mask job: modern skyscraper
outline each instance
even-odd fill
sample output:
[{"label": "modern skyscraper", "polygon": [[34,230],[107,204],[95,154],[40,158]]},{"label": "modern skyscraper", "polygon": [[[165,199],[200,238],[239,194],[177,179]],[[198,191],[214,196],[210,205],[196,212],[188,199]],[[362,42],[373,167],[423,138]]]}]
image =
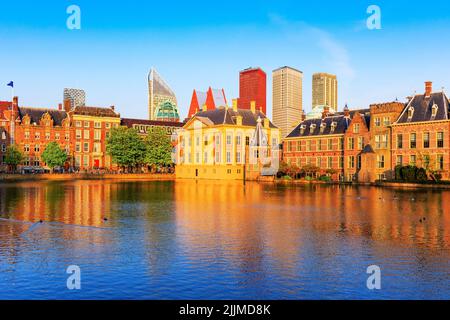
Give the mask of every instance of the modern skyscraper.
[{"label": "modern skyscraper", "polygon": [[239,86],[239,90],[238,109],[251,109],[251,101],[256,101],[256,110],[260,110],[266,115],[266,73],[260,68],[248,68],[240,72],[239,79],[240,79]]},{"label": "modern skyscraper", "polygon": [[[179,114],[177,104],[177,100],[175,95],[173,91],[157,72],[153,67],[148,76],[149,98],[149,120],[162,120],[179,121]],[[170,114],[170,117],[163,116],[164,119],[159,119],[158,117],[163,114],[160,110],[164,110],[164,114]]]},{"label": "modern skyscraper", "polygon": [[290,67],[286,66],[274,70],[272,74],[273,78],[273,105],[272,103],[273,111],[273,123],[280,128],[281,132],[283,138],[287,136],[295,126],[301,122],[303,113],[302,102],[302,85],[303,73],[300,71]]},{"label": "modern skyscraper", "polygon": [[85,106],[86,95],[84,90],[71,88],[64,88],[63,99],[63,101],[70,101],[71,110],[72,109],[76,107],[80,107]]},{"label": "modern skyscraper", "polygon": [[315,106],[324,105],[328,106],[336,110],[338,109],[337,96],[337,80],[336,75],[325,73],[313,73],[312,92],[312,107],[314,108]]}]

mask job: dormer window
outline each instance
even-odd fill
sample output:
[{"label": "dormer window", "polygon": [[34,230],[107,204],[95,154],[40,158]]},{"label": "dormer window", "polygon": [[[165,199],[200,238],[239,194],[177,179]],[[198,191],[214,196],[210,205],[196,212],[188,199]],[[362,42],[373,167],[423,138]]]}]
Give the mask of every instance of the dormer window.
[{"label": "dormer window", "polygon": [[337,127],[337,122],[333,121],[331,124],[331,133],[333,133],[334,132],[336,127]]},{"label": "dormer window", "polygon": [[438,105],[437,104],[433,104],[432,108],[431,109],[431,114],[432,112],[431,116],[432,120],[434,120],[437,114],[438,109]]},{"label": "dormer window", "polygon": [[414,107],[409,107],[408,112],[408,121],[411,121],[412,118],[414,113]]},{"label": "dormer window", "polygon": [[300,127],[300,134],[302,134],[303,135],[306,128],[306,125],[302,124]]},{"label": "dormer window", "polygon": [[310,127],[310,133],[312,134],[314,131],[316,127],[316,124],[311,124]]},{"label": "dormer window", "polygon": [[320,126],[320,133],[323,133],[326,127],[326,123],[324,122],[322,122]]}]

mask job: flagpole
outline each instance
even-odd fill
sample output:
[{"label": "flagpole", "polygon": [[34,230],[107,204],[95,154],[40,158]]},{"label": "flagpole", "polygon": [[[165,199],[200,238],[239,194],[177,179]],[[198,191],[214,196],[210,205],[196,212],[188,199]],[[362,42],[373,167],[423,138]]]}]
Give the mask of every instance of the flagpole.
[{"label": "flagpole", "polygon": [[15,126],[14,107],[14,84],[12,84],[11,89],[12,98],[11,99],[11,129],[10,144],[13,145],[15,141],[14,142],[15,130]]}]

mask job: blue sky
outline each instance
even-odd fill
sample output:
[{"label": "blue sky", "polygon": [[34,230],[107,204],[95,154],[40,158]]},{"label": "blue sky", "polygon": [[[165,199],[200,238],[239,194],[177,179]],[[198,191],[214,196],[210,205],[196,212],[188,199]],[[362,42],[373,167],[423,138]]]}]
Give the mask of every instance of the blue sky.
[{"label": "blue sky", "polygon": [[[72,0],[68,1],[13,1],[0,3],[0,85],[0,100],[10,100],[10,92],[6,83],[14,79],[21,105],[45,107],[56,107],[62,99],[63,87],[82,88],[87,92],[87,104],[102,106],[115,105],[122,116],[147,118],[147,73],[151,66],[155,67],[176,92],[182,116],[186,116],[191,95],[193,89],[205,90],[210,86],[224,88],[229,100],[238,96],[238,71],[250,66],[261,66],[268,73],[268,111],[271,116],[271,70],[281,66],[288,65],[304,71],[304,110],[311,110],[311,77],[314,72],[329,72],[337,74],[339,83],[339,104],[341,109],[347,102],[351,108],[367,107],[371,103],[400,100],[415,92],[423,92],[425,80],[432,80],[436,91],[444,87],[450,92],[450,2],[431,0],[425,3],[417,1],[324,1],[318,2],[297,0],[187,1],[130,1],[125,2]],[[382,30],[370,30],[366,28],[367,8],[372,3],[381,8]],[[66,28],[67,8],[71,3],[81,7],[81,30],[70,30]]]}]

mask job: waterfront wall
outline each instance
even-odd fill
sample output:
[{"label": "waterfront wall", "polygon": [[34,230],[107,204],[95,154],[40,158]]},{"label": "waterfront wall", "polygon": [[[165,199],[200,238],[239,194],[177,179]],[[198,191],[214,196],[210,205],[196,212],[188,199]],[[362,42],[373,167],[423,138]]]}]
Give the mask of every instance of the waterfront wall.
[{"label": "waterfront wall", "polygon": [[72,180],[97,180],[101,179],[118,180],[164,180],[166,181],[175,180],[175,174],[83,174],[78,174],[28,174],[24,175],[20,174],[4,174],[0,175],[0,182],[7,182],[47,180],[67,181]]}]

